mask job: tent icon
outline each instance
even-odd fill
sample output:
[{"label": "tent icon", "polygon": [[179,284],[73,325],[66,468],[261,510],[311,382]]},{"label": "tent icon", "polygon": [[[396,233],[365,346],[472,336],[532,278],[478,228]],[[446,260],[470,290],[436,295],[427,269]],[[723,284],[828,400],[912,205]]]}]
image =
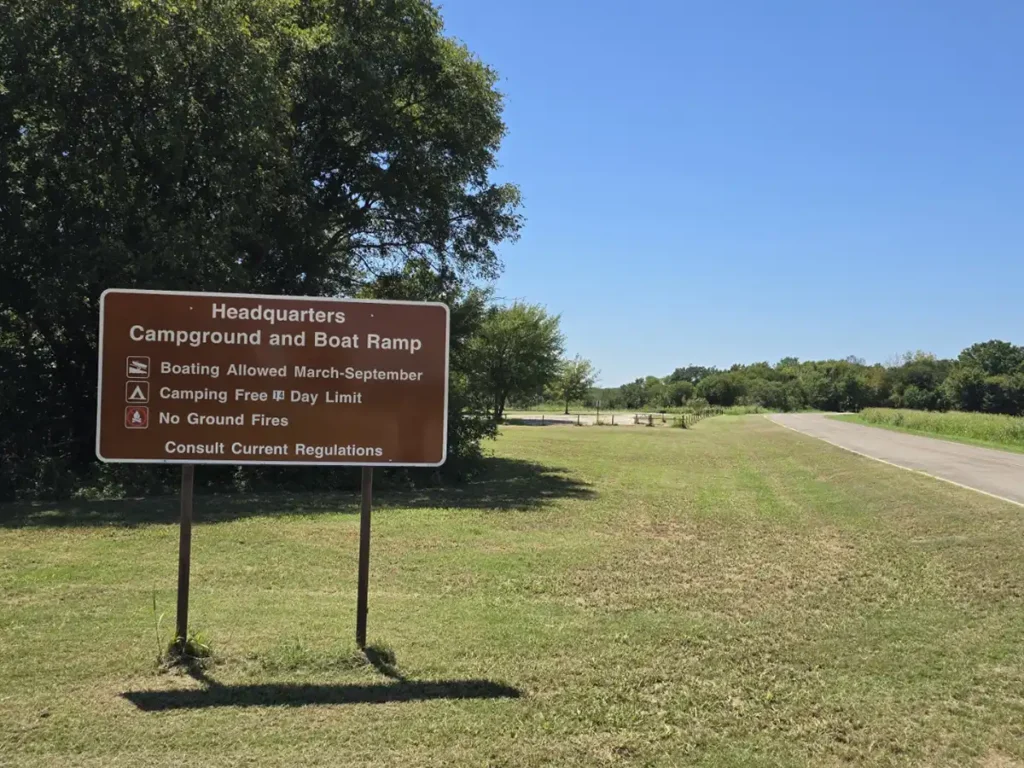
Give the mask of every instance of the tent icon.
[{"label": "tent icon", "polygon": [[127,381],[125,391],[125,399],[127,403],[144,404],[149,402],[149,382],[145,381]]}]

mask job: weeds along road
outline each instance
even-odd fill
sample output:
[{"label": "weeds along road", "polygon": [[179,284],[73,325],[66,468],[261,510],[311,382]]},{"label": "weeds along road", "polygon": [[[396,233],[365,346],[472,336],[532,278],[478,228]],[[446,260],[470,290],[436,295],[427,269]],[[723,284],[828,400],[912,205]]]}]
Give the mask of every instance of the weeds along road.
[{"label": "weeds along road", "polygon": [[776,414],[769,417],[775,423],[868,457],[920,472],[1019,504],[1024,505],[1024,455],[902,433],[830,419],[826,414]]}]

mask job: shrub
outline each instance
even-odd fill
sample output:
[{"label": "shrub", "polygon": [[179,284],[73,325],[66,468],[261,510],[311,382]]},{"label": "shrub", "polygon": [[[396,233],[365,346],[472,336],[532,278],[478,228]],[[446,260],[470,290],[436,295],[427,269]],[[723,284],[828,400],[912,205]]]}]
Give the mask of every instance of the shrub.
[{"label": "shrub", "polygon": [[901,395],[895,396],[898,407],[919,410],[944,410],[947,405],[941,391],[923,389],[913,385],[908,385]]},{"label": "shrub", "polygon": [[684,408],[686,412],[694,413],[706,410],[710,407],[710,403],[706,399],[699,397],[694,397],[687,402]]}]

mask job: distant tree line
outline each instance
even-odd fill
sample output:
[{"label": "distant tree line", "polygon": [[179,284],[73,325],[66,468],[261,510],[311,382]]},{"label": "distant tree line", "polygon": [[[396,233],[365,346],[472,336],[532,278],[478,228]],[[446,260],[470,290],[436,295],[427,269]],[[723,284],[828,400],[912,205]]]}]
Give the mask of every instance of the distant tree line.
[{"label": "distant tree line", "polygon": [[788,411],[811,409],[838,411],[856,411],[866,407],[891,407],[927,410],[961,410],[1024,416],[1024,348],[1005,341],[994,340],[971,345],[954,360],[942,359],[922,351],[907,353],[885,364],[868,365],[858,358],[802,362],[790,356],[773,365],[765,362],[732,365],[728,370],[699,366],[682,367],[667,376],[639,378],[620,387],[591,389],[581,401],[588,407],[660,410],[689,405],[758,405],[768,409]]}]

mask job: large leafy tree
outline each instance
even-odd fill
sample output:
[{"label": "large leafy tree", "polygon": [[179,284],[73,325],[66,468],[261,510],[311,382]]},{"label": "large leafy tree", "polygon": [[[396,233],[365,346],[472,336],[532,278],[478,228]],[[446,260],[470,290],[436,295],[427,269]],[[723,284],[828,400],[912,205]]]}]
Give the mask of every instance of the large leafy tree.
[{"label": "large leafy tree", "polygon": [[1024,348],[1004,341],[993,340],[974,344],[962,351],[955,366],[944,385],[945,394],[952,405],[963,410],[977,410],[985,412],[1024,415]]},{"label": "large leafy tree", "polygon": [[552,391],[565,406],[565,414],[569,414],[569,404],[573,401],[583,399],[595,384],[599,373],[590,361],[578,356],[562,361],[556,378],[552,385]]},{"label": "large leafy tree", "polygon": [[678,368],[668,377],[670,382],[682,381],[686,381],[694,385],[698,384],[701,380],[713,374],[718,373],[717,369],[713,367],[707,367],[701,366],[689,365],[685,367]]},{"label": "large leafy tree", "polygon": [[477,392],[486,393],[495,421],[502,419],[507,402],[511,399],[527,399],[539,395],[557,379],[564,342],[558,316],[549,314],[540,306],[517,302],[508,307],[492,307],[484,319],[477,334],[470,342],[469,357],[470,383]]},{"label": "large leafy tree", "polygon": [[701,379],[695,387],[696,396],[703,398],[713,405],[730,406],[734,404],[738,398],[744,394],[744,384],[742,378],[734,372],[728,373],[715,373]]},{"label": "large leafy tree", "polygon": [[958,360],[963,367],[979,369],[985,376],[1008,375],[1018,372],[1024,372],[1024,348],[1002,340],[992,340],[971,345],[961,352]]},{"label": "large leafy tree", "polygon": [[693,397],[695,388],[693,384],[686,380],[673,381],[675,382],[670,381],[666,386],[666,394],[667,404],[671,406],[681,406],[688,400]]},{"label": "large leafy tree", "polygon": [[520,223],[517,188],[489,180],[504,129],[495,73],[444,34],[439,13],[425,0],[99,0],[86,4],[49,0],[11,0],[0,5],[0,363],[4,380],[0,474],[47,485],[45,461],[80,469],[90,464],[93,438],[97,301],[102,290],[110,286],[348,295],[413,261],[436,276],[440,296],[461,278],[496,274],[496,243],[516,236]]},{"label": "large leafy tree", "polygon": [[638,409],[642,408],[647,404],[648,396],[645,378],[638,378],[632,382],[623,385],[620,389],[622,401],[624,406],[630,409]]},{"label": "large leafy tree", "polygon": [[401,269],[384,273],[362,291],[361,295],[368,298],[414,301],[442,300],[450,307],[449,360],[448,458],[443,470],[447,476],[464,479],[479,469],[481,456],[480,439],[497,436],[495,423],[486,420],[466,417],[467,412],[478,412],[486,403],[486,393],[469,386],[474,357],[473,343],[487,314],[490,291],[477,287],[467,288],[458,281],[450,280],[440,286],[438,278],[426,263],[410,259]]}]

